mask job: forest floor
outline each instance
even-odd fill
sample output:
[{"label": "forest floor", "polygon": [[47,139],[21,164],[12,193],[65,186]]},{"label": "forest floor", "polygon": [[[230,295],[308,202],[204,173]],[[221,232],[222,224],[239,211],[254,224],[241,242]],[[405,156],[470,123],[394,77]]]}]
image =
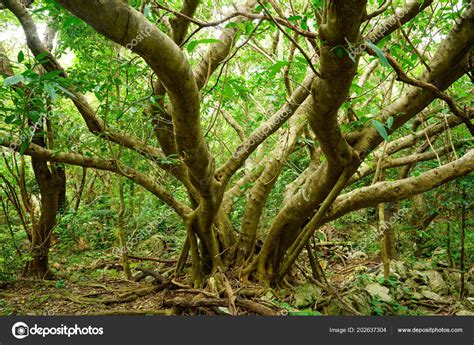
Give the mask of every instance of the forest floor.
[{"label": "forest floor", "polygon": [[183,277],[171,278],[176,250],[156,234],[134,248],[135,257],[131,261],[133,277],[132,281],[125,280],[122,268],[117,259],[110,255],[111,250],[88,248],[81,243],[72,251],[70,245],[57,245],[51,250],[50,266],[56,278],[51,281],[17,279],[0,287],[0,315],[120,315],[127,314],[142,315],[146,314],[163,315],[246,315],[250,314],[273,315],[474,315],[474,267],[467,271],[464,278],[464,298],[460,299],[461,272],[448,263],[446,250],[438,248],[418,257],[400,254],[398,260],[391,260],[389,278],[385,279],[382,264],[376,250],[349,242],[347,236],[333,228],[325,230],[328,235],[317,244],[319,264],[325,274],[319,281],[315,279],[306,255],[302,255],[285,287],[270,289],[239,280],[234,274],[224,278],[224,289],[218,290],[210,280],[204,290],[193,289],[186,273]]},{"label": "forest floor", "polygon": [[[66,272],[57,273],[55,281],[48,281],[20,279],[0,289],[0,314],[7,315],[120,315],[124,314],[187,315],[240,315],[251,314],[274,315],[350,315],[358,313],[364,315],[474,315],[473,271],[465,277],[465,297],[462,302],[459,297],[460,273],[456,270],[443,266],[434,267],[431,260],[418,261],[410,266],[400,261],[392,261],[390,279],[384,280],[382,267],[377,258],[351,258],[338,262],[321,261],[321,266],[328,266],[325,271],[330,287],[309,277],[310,271],[302,261],[299,266],[300,270],[293,281],[295,288],[265,289],[255,286],[243,285],[236,279],[229,282],[229,291],[212,292],[212,289],[198,290],[188,286],[189,282],[173,280],[160,285],[155,277],[149,276],[138,282],[124,280],[118,265],[105,259],[89,261],[82,256],[82,262],[68,265],[68,259],[63,258],[63,264],[52,264],[58,268],[68,267]],[[167,264],[148,263],[137,267],[147,266],[146,272],[162,272]]]}]

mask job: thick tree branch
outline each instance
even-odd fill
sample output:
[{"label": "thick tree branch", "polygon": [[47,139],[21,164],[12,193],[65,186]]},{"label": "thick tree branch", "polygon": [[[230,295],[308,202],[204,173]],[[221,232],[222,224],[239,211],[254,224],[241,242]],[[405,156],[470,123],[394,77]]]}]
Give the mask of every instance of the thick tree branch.
[{"label": "thick tree branch", "polygon": [[[435,136],[459,125],[463,123],[460,118],[454,115],[451,115],[444,119],[425,128],[411,134],[402,137],[390,142],[387,146],[387,150],[386,151],[388,156],[400,151],[411,147],[421,140]],[[469,114],[470,118],[474,118],[474,111],[470,111]],[[379,157],[380,155],[374,154],[375,157]]]},{"label": "thick tree branch", "polygon": [[337,198],[330,211],[325,218],[325,222],[333,220],[349,212],[368,207],[374,206],[380,203],[397,201],[405,199],[415,195],[423,193],[437,187],[454,179],[466,175],[474,170],[474,150],[470,150],[462,157],[452,162],[426,172],[416,177],[412,177],[391,182],[380,182],[370,186],[361,188],[345,194],[341,195]]},{"label": "thick tree branch", "polygon": [[411,1],[407,1],[406,5],[400,8],[396,9],[397,13],[378,23],[364,39],[370,41],[374,44],[376,44],[385,37],[389,36],[392,33],[399,28],[399,23],[403,25],[407,23],[417,16],[421,12],[432,4],[434,0],[415,0]]},{"label": "thick tree branch", "polygon": [[[120,162],[113,160],[107,160],[84,156],[80,154],[74,153],[57,152],[52,150],[46,149],[32,142],[23,154],[47,161],[57,162],[113,172],[124,176],[142,186],[166,203],[178,213],[183,218],[192,211],[189,207],[174,199],[173,195],[165,190],[146,174],[142,173],[137,170],[121,164]],[[19,146],[14,144],[4,137],[0,144],[1,146],[13,148],[19,152]]]},{"label": "thick tree branch", "polygon": [[[181,45],[185,38],[190,22],[189,18],[193,17],[199,4],[199,0],[185,0],[180,12],[183,16],[178,15],[174,18],[170,20],[170,22],[172,29],[173,40],[179,45]],[[159,3],[153,2],[157,5]]]},{"label": "thick tree branch", "polygon": [[[415,163],[432,160],[447,154],[453,152],[453,147],[451,146],[447,146],[439,148],[434,151],[433,150],[425,152],[416,153],[409,155],[396,158],[386,159],[381,162],[380,169],[386,169],[408,165],[411,165]],[[375,172],[375,167],[368,167],[368,166],[360,170],[357,174],[357,178],[353,178],[349,183],[349,185]],[[471,138],[466,140],[461,140],[455,143],[454,147],[458,148],[473,142]]]},{"label": "thick tree branch", "polygon": [[319,141],[321,149],[331,165],[340,167],[359,160],[359,156],[346,141],[341,132],[338,121],[338,111],[349,95],[351,84],[357,70],[358,60],[354,61],[345,53],[341,47],[346,46],[348,42],[356,42],[359,38],[359,28],[366,10],[366,0],[360,0],[346,1],[342,2],[333,0],[328,2],[328,11],[324,22],[319,28],[322,44],[320,50],[320,69],[321,77],[316,78],[312,86],[313,110],[309,115],[309,122]]},{"label": "thick tree branch", "polygon": [[245,132],[241,125],[240,125],[228,111],[224,109],[219,110],[223,116],[225,120],[235,131],[238,135],[242,142],[246,140]]}]

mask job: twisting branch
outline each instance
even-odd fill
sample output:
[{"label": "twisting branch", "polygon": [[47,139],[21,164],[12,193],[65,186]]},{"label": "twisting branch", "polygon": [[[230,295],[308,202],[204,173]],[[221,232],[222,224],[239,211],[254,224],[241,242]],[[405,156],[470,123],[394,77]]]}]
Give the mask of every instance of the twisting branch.
[{"label": "twisting branch", "polygon": [[[113,172],[121,175],[139,184],[165,202],[183,218],[192,211],[190,208],[178,201],[167,191],[157,184],[153,178],[137,170],[124,165],[118,161],[95,158],[84,156],[80,154],[74,153],[58,152],[44,148],[31,142],[24,154],[48,161],[57,162],[79,166],[93,168]],[[0,146],[15,148],[15,151],[19,151],[19,146],[14,144],[4,136],[1,141]]]},{"label": "twisting branch", "polygon": [[223,109],[220,110],[220,111],[226,121],[236,132],[241,140],[241,141],[245,141],[246,138],[244,129],[242,127],[227,110]]},{"label": "twisting branch", "polygon": [[[439,157],[455,151],[453,149],[461,147],[469,143],[473,143],[472,138],[465,140],[461,140],[457,142],[452,146],[444,146],[433,151],[423,152],[414,153],[409,155],[395,158],[386,159],[381,162],[381,169],[387,169],[391,168],[404,166],[435,159],[439,158]],[[350,184],[358,181],[362,178],[367,176],[374,172],[375,168],[373,167],[366,166],[357,173],[357,177],[354,176],[349,183]]]},{"label": "twisting branch", "polygon": [[[199,0],[185,0],[181,10],[182,11],[178,12],[180,16],[176,15],[176,17],[170,20],[172,31],[173,39],[178,45],[182,44],[185,38],[185,35],[188,29],[189,25],[191,21],[190,20],[196,11],[199,4]],[[155,0],[154,4],[156,5],[157,3]]]},{"label": "twisting branch", "polygon": [[384,12],[391,6],[392,2],[392,0],[386,1],[388,0],[385,0],[383,5],[378,9],[375,11],[371,13],[366,15],[363,19],[364,21],[368,21],[372,19],[373,18],[378,16]]},{"label": "twisting branch", "polygon": [[[460,118],[469,130],[472,136],[474,136],[474,126],[464,112],[457,107],[455,100],[446,93],[442,91],[437,87],[433,84],[419,80],[414,79],[410,77],[404,72],[402,68],[394,58],[388,53],[384,52],[384,54],[390,64],[397,74],[399,80],[407,84],[418,87],[431,92],[438,98],[446,102],[453,114]],[[371,56],[376,56],[375,52],[369,48],[366,48]]]},{"label": "twisting branch", "polygon": [[190,17],[181,12],[176,11],[170,8],[158,3],[157,1],[154,1],[154,7],[158,9],[162,9],[196,25],[200,28],[199,29],[218,26],[234,18],[239,16],[254,20],[276,20],[279,24],[284,26],[305,37],[312,38],[316,38],[318,34],[301,28],[294,25],[289,21],[285,19],[279,18],[272,18],[267,15],[261,15],[252,13],[245,11],[237,11],[230,14],[218,20],[210,22],[206,22],[201,20]]},{"label": "twisting branch", "polygon": [[349,212],[368,207],[374,206],[380,203],[402,200],[435,188],[456,178],[464,176],[474,170],[474,150],[470,150],[462,157],[454,161],[423,173],[416,177],[412,177],[390,182],[380,182],[367,187],[360,188],[339,196],[335,201],[330,211],[323,221],[327,222],[333,220]]}]

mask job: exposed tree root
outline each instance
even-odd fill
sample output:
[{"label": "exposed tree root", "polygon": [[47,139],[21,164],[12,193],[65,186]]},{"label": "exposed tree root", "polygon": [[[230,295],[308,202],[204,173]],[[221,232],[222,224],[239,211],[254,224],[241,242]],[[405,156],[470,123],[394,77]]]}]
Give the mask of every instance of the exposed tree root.
[{"label": "exposed tree root", "polygon": [[[223,281],[218,283],[224,287],[222,291],[210,291],[192,288],[184,283],[163,276],[153,270],[141,269],[146,274],[155,278],[157,285],[140,288],[134,287],[121,290],[112,289],[100,284],[85,285],[100,288],[97,292],[92,291],[86,294],[80,295],[67,292],[44,294],[43,299],[48,300],[66,300],[80,305],[97,306],[109,306],[132,302],[150,295],[157,301],[155,305],[142,310],[126,309],[122,308],[98,311],[94,311],[86,315],[177,315],[194,310],[200,313],[206,313],[222,315],[235,315],[246,313],[268,316],[273,316],[281,314],[277,306],[270,305],[264,301],[246,299],[242,295],[255,296],[263,293],[263,289],[247,289],[243,287],[237,290],[231,286],[231,282],[222,275],[220,277]],[[23,296],[12,293],[0,292],[0,297],[7,298],[19,298]],[[102,296],[109,293],[111,296]],[[229,309],[222,309],[218,307],[224,307]]]},{"label": "exposed tree root", "polygon": [[267,290],[266,288],[258,286],[254,286],[256,287],[245,287],[239,288],[236,292],[238,295],[248,297],[255,297],[263,295]]},{"label": "exposed tree root", "polygon": [[170,279],[162,275],[158,272],[156,270],[144,268],[142,267],[137,267],[136,269],[142,273],[142,274],[138,276],[141,277],[137,280],[140,280],[148,276],[149,276],[153,277],[158,285],[168,284],[172,281]]},{"label": "exposed tree root", "polygon": [[66,299],[72,302],[80,304],[90,304],[88,305],[100,304],[109,305],[119,303],[131,302],[136,300],[141,297],[145,296],[156,291],[157,291],[157,287],[151,287],[139,289],[132,290],[128,290],[118,295],[117,297],[99,299],[101,298],[86,297],[94,294],[90,294],[83,296],[77,296],[69,293],[59,294],[54,294],[46,295],[51,298],[58,299]]},{"label": "exposed tree root", "polygon": [[155,310],[131,310],[127,309],[119,310],[109,310],[91,313],[85,314],[88,316],[102,316],[125,315],[160,315],[167,316],[178,315],[179,311],[173,308],[169,309]]},{"label": "exposed tree root", "polygon": [[[163,305],[166,307],[172,307],[174,306],[182,308],[214,307],[229,307],[229,300],[225,298],[217,298],[201,297],[197,296],[194,298],[190,299],[189,296],[178,296],[163,300]],[[268,307],[262,305],[255,302],[238,297],[236,297],[235,302],[236,307],[240,308],[245,309],[255,314],[266,316],[274,316],[278,315],[278,311],[276,311]]]}]

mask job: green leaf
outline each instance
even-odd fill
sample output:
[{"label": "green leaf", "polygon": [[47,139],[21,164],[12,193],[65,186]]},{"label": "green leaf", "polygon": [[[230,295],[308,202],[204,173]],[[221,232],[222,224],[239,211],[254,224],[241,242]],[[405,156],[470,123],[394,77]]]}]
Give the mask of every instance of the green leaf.
[{"label": "green leaf", "polygon": [[5,123],[7,124],[9,124],[13,123],[16,118],[16,116],[14,115],[9,115],[5,117]]},{"label": "green leaf", "polygon": [[278,61],[267,69],[269,70],[271,76],[275,76],[282,68],[288,65],[288,62],[286,61]]},{"label": "green leaf", "polygon": [[25,152],[29,145],[29,140],[23,140],[21,144],[19,149],[19,153],[22,154]]},{"label": "green leaf", "polygon": [[49,72],[44,75],[43,78],[44,79],[52,79],[63,73],[63,71],[59,70],[55,70],[50,72]]},{"label": "green leaf", "polygon": [[369,41],[366,42],[366,43],[368,47],[372,49],[379,59],[384,66],[389,67],[390,67],[390,65],[383,51],[377,46],[371,42]]},{"label": "green leaf", "polygon": [[78,25],[81,24],[81,20],[73,16],[68,16],[63,22],[63,28],[65,29],[69,27],[74,25]]},{"label": "green leaf", "polygon": [[309,18],[305,17],[301,20],[301,27],[302,29],[307,30],[309,29],[308,23],[308,19]]},{"label": "green leaf", "polygon": [[64,280],[63,279],[56,281],[55,286],[55,287],[59,289],[64,287]]},{"label": "green leaf", "polygon": [[18,54],[17,59],[18,63],[20,63],[24,61],[25,57],[23,51],[20,51]]},{"label": "green leaf", "polygon": [[27,115],[29,119],[32,119],[30,120],[34,123],[37,123],[39,121],[41,114],[37,111],[29,111]]},{"label": "green leaf", "polygon": [[190,53],[195,50],[196,47],[200,44],[210,44],[215,43],[222,42],[220,39],[208,38],[204,39],[196,40],[190,42],[187,46],[187,49]]},{"label": "green leaf", "polygon": [[55,100],[57,98],[57,94],[55,89],[51,84],[45,83],[44,86],[44,88],[47,93],[52,100]]},{"label": "green leaf", "polygon": [[49,55],[47,54],[49,53],[44,52],[39,54],[34,58],[38,61],[41,61],[42,60]]},{"label": "green leaf", "polygon": [[70,91],[58,84],[55,84],[55,87],[67,95],[71,98],[75,98],[74,94],[70,92]]},{"label": "green leaf", "polygon": [[336,47],[335,50],[336,55],[340,58],[342,58],[344,55],[344,50],[340,47]]},{"label": "green leaf", "polygon": [[380,122],[376,120],[372,120],[372,122],[377,131],[382,138],[386,141],[390,140],[389,139],[387,131],[384,125]]},{"label": "green leaf", "polygon": [[240,23],[236,22],[230,22],[224,26],[226,27],[224,28],[233,28],[238,27],[238,24]]},{"label": "green leaf", "polygon": [[392,128],[394,122],[394,118],[392,116],[388,118],[387,123],[387,128],[390,128],[388,129]]},{"label": "green leaf", "polygon": [[353,84],[352,82],[351,88],[358,93],[363,93],[363,88],[358,85],[357,84],[355,81]]},{"label": "green leaf", "polygon": [[302,19],[302,16],[300,15],[294,15],[292,16],[291,16],[287,18],[289,22],[290,21],[296,21]]},{"label": "green leaf", "polygon": [[21,74],[17,74],[19,75],[16,75],[9,77],[4,80],[4,86],[11,86],[17,84],[21,82],[25,79],[23,75]]}]

